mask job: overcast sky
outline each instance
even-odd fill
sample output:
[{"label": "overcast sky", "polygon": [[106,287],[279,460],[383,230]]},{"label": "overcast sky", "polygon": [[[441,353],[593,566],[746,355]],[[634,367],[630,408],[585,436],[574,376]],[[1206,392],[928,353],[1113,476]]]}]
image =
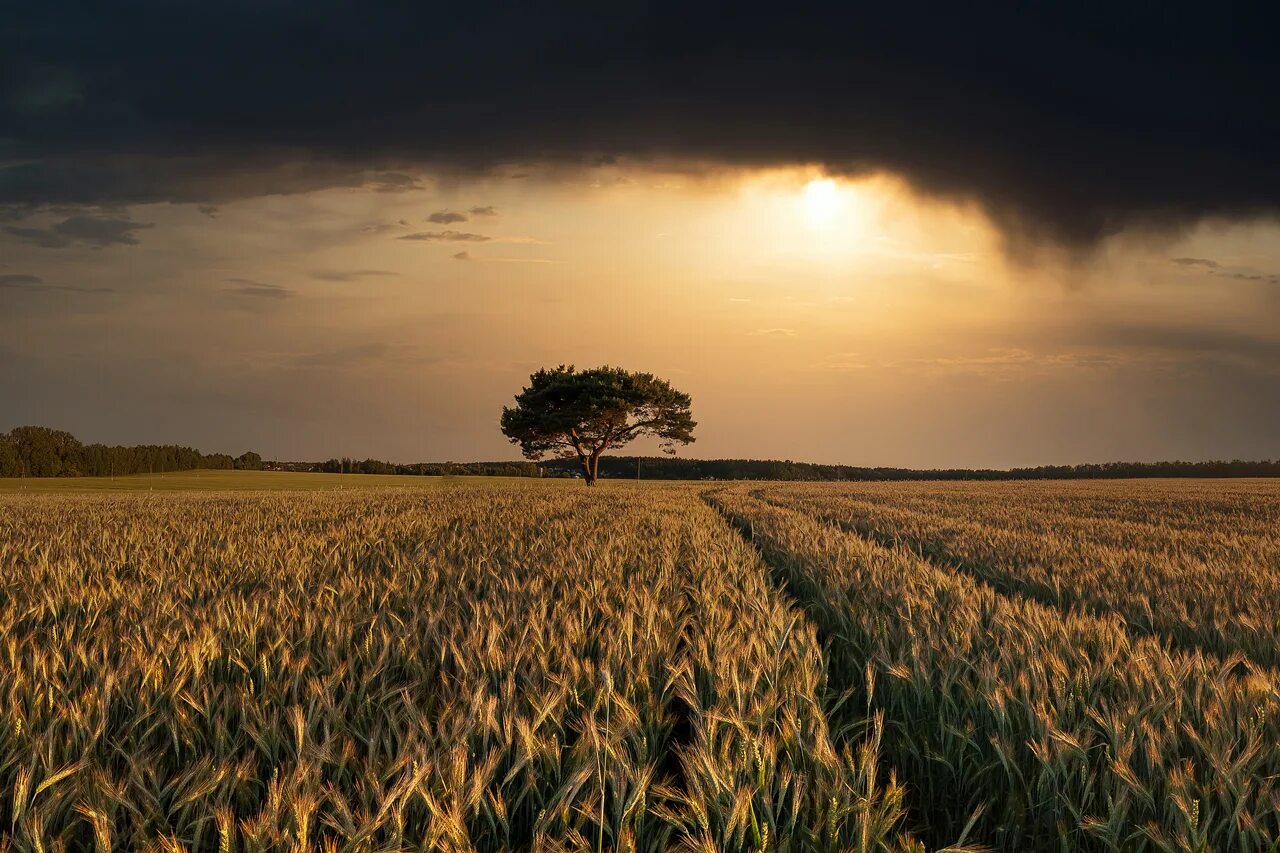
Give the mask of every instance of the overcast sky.
[{"label": "overcast sky", "polygon": [[284,459],[368,456],[404,461],[516,457],[496,427],[501,408],[540,365],[609,363],[654,372],[693,395],[698,442],[683,453],[904,466],[1003,466],[1093,461],[1280,457],[1280,125],[1273,21],[1216,18],[1171,4],[1123,13],[1110,6],[907,15],[884,9],[722,17],[682,5],[550,14],[483,8],[414,14],[392,5],[123,3],[109,15],[55,0],[8,14],[0,32],[0,430],[29,422],[69,429],[88,442],[173,442]]}]

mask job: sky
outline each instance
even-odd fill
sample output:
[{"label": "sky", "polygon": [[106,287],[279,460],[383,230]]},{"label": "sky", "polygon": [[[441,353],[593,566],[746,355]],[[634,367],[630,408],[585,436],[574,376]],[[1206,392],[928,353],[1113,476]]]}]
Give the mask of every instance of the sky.
[{"label": "sky", "polygon": [[890,7],[820,7],[728,17],[696,5],[635,4],[623,11],[477,4],[443,11],[392,4],[127,2],[104,12],[59,0],[19,10],[0,24],[0,429],[35,422],[108,443],[171,442],[295,461],[367,455],[402,462],[517,458],[497,428],[500,411],[539,366],[612,364],[659,374],[693,396],[697,442],[681,454],[925,467],[1001,467],[1100,461],[1280,457],[1280,114],[1271,21],[1177,5],[988,7],[918,14]]}]

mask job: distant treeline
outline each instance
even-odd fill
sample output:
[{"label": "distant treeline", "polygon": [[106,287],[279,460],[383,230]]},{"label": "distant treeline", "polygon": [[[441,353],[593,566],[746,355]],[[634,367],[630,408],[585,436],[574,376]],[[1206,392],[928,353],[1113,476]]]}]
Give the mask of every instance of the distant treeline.
[{"label": "distant treeline", "polygon": [[[227,454],[206,454],[189,447],[173,445],[108,446],[100,444],[84,445],[68,432],[26,425],[0,434],[0,477],[108,476],[204,469],[278,470],[308,472],[453,476],[577,477],[581,469],[576,459],[554,459],[538,463],[518,461],[398,464],[380,460],[331,459],[324,462],[263,462],[258,453],[246,452],[235,458]],[[917,469],[832,465],[776,460],[723,459],[709,460],[664,457],[613,456],[600,459],[599,476],[612,479],[712,480],[835,481],[984,480],[1239,477],[1280,477],[1280,460],[1253,462],[1243,460],[1202,462],[1110,463],[1008,469]]]},{"label": "distant treeline", "polygon": [[[1280,460],[1255,462],[1245,461],[1126,463],[1109,463],[1010,469],[916,469],[835,465],[772,460],[727,459],[705,460],[663,457],[604,457],[600,463],[600,477],[636,478],[638,461],[641,479],[826,481],[990,480],[1152,478],[1165,477],[1280,477]],[[544,467],[573,476],[578,461],[557,459],[542,463]]]},{"label": "distant treeline", "polygon": [[236,457],[225,454],[204,454],[190,447],[171,445],[112,446],[100,444],[84,445],[68,432],[35,426],[22,426],[0,435],[0,477],[49,477],[110,476],[143,473],[155,473],[201,469],[233,469],[260,470],[263,462],[257,453],[248,452]]},{"label": "distant treeline", "polygon": [[302,472],[415,475],[420,476],[491,476],[540,477],[538,466],[532,462],[482,462],[460,463],[451,462],[402,464],[372,459],[359,460],[347,458],[335,459],[317,463],[265,462],[267,469]]},{"label": "distant treeline", "polygon": [[[1008,469],[917,469],[832,465],[776,460],[723,459],[708,460],[661,457],[602,457],[599,474],[604,479],[724,480],[831,481],[992,480],[1153,478],[1162,477],[1280,477],[1280,461],[1109,463]],[[322,463],[267,463],[267,467],[279,470],[351,473],[418,475],[561,477],[579,477],[580,467],[576,459],[551,459],[540,463],[524,462],[426,463],[398,464],[378,460],[331,459]]]}]

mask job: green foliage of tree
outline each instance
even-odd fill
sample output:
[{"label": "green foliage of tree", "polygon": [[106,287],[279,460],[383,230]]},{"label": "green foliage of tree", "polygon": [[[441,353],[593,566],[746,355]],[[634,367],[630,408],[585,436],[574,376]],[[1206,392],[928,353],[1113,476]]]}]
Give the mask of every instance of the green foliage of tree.
[{"label": "green foliage of tree", "polygon": [[244,453],[233,461],[235,470],[262,470],[263,466],[263,462],[261,457],[257,452],[250,451]]},{"label": "green foliage of tree", "polygon": [[54,477],[64,474],[64,469],[75,468],[76,457],[82,445],[68,432],[36,426],[21,426],[12,430],[9,435],[16,448],[19,464],[19,476]]},{"label": "green foliage of tree", "polygon": [[0,434],[0,477],[11,477],[20,475],[19,466],[19,458],[15,442],[6,434]]},{"label": "green foliage of tree", "polygon": [[[1122,462],[1010,469],[917,469],[808,463],[788,460],[720,459],[609,456],[600,461],[601,478],[635,479],[639,466],[643,479],[676,480],[850,481],[973,481],[1185,478],[1280,477],[1280,461],[1224,461],[1133,463]],[[571,459],[555,459],[540,463],[547,474],[563,474],[576,468],[577,463]]]},{"label": "green foliage of tree", "polygon": [[659,437],[663,451],[674,455],[677,445],[694,442],[690,396],[673,388],[667,381],[651,375],[607,366],[579,371],[573,365],[542,370],[531,375],[530,384],[515,397],[515,407],[504,407],[500,428],[513,444],[519,444],[525,457],[536,461],[549,454],[579,460],[586,485],[593,485],[598,476],[599,459],[604,451],[622,446],[641,436]]},{"label": "green foliage of tree", "polygon": [[[204,468],[225,469],[240,467],[232,457],[224,454],[206,455],[190,447],[171,445],[112,446],[97,444],[84,445],[69,432],[36,426],[19,426],[5,434],[0,433],[0,477],[60,477],[93,476],[107,477],[131,474],[171,472]],[[254,471],[263,467],[259,454],[250,452],[241,456],[239,460],[255,466]]]}]

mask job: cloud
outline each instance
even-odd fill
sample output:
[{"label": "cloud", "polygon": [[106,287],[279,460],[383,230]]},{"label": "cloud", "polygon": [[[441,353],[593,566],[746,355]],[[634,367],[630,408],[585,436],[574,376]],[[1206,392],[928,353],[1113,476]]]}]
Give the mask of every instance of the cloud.
[{"label": "cloud", "polygon": [[1280,337],[1241,331],[1193,325],[1189,322],[1131,322],[1099,319],[1086,324],[1065,323],[1038,327],[1030,343],[1025,335],[1003,336],[1011,344],[975,354],[884,362],[882,366],[931,373],[979,373],[998,376],[1020,370],[1041,372],[1051,368],[1095,369],[1128,367],[1172,372],[1177,377],[1212,366],[1224,366],[1259,376],[1271,376],[1280,372]]},{"label": "cloud", "polygon": [[388,193],[399,193],[426,189],[421,181],[413,175],[396,172],[388,172],[371,176],[367,184],[373,191]]},{"label": "cloud", "polygon": [[828,372],[852,372],[870,369],[874,365],[860,353],[854,352],[852,353],[839,353],[828,356],[822,362],[810,365],[808,369]]},{"label": "cloud", "polygon": [[491,205],[486,206],[472,206],[469,211],[472,216],[483,217],[492,217],[499,216],[495,206]]},{"label": "cloud", "polygon": [[517,235],[513,236],[508,236],[493,238],[496,242],[518,244],[545,245],[549,242],[547,241],[528,236],[522,236]]},{"label": "cloud", "polygon": [[[582,166],[632,158],[750,166],[812,162],[841,175],[885,171],[901,175],[922,192],[983,207],[1014,243],[1040,239],[1079,249],[1128,227],[1176,229],[1201,219],[1270,216],[1280,210],[1280,175],[1273,150],[1280,119],[1273,102],[1280,75],[1274,52],[1275,6],[1206,18],[1198,3],[1165,3],[1156,16],[1140,5],[1090,4],[952,4],[922,15],[911,5],[826,3],[774,16],[749,12],[727,17],[716,3],[601,4],[548,10],[525,4],[392,5],[315,14],[312,3],[175,4],[159,0],[87,8],[73,0],[47,0],[10,11],[0,45],[9,72],[0,79],[0,122],[5,140],[0,203],[85,204],[184,201],[209,204],[240,197],[339,186],[367,186],[386,193],[421,189],[421,170],[509,170],[534,161]],[[208,68],[224,68],[228,43],[239,45],[235,67],[211,78]]]},{"label": "cloud", "polygon": [[1142,350],[1200,357],[1213,356],[1270,365],[1272,369],[1280,369],[1280,338],[1270,337],[1244,332],[1188,326],[1127,323],[1099,323],[1076,333],[1089,342],[1120,350]]},{"label": "cloud", "polygon": [[[228,153],[214,148],[203,153],[165,154],[126,151],[86,151],[73,156],[39,156],[0,161],[0,212],[7,218],[49,207],[118,206],[122,204],[182,203],[215,205],[245,198],[303,193],[332,188],[362,188],[386,186],[361,158],[343,160],[314,159],[296,150],[285,152],[268,146],[262,151]],[[2,86],[0,82],[0,123],[4,119]]]},{"label": "cloud", "polygon": [[1280,284],[1280,273],[1272,273],[1261,271],[1247,267],[1237,267],[1227,268],[1219,262],[1211,259],[1197,258],[1175,258],[1170,261],[1176,265],[1185,267],[1203,269],[1207,274],[1212,276],[1240,281],[1258,282],[1270,284]]},{"label": "cloud", "polygon": [[464,250],[451,255],[452,259],[459,261],[491,263],[515,263],[542,264],[559,263],[550,259],[517,257],[474,257],[469,252]]},{"label": "cloud", "polygon": [[1270,284],[1280,284],[1280,274],[1263,273],[1255,272],[1235,272],[1225,273],[1216,273],[1220,277],[1244,281],[1258,282],[1262,282]]},{"label": "cloud", "polygon": [[1039,357],[1028,350],[1020,348],[991,349],[981,354],[909,359],[887,363],[886,366],[916,372],[945,375],[954,374],[973,374],[989,376],[997,376],[1015,372],[1020,372],[1037,365]]},{"label": "cloud", "polygon": [[450,224],[468,221],[468,217],[466,214],[445,210],[434,212],[427,217],[427,221],[438,224]]},{"label": "cloud", "polygon": [[32,227],[8,226],[3,231],[13,236],[17,237],[25,242],[45,248],[58,249],[69,247],[73,243],[69,239],[56,233],[51,229],[36,228]]},{"label": "cloud", "polygon": [[43,279],[38,276],[26,274],[5,274],[0,276],[0,288],[24,289],[39,286],[43,284]]},{"label": "cloud", "polygon": [[221,209],[216,205],[207,204],[205,205],[199,205],[198,208],[199,212],[211,218],[216,218]]},{"label": "cloud", "polygon": [[375,222],[364,225],[361,230],[366,233],[377,234],[388,232],[402,227],[406,227],[410,224],[406,220],[402,219],[395,222]]},{"label": "cloud", "polygon": [[794,337],[797,333],[795,329],[787,328],[758,328],[747,333],[752,336],[785,337]]},{"label": "cloud", "polygon": [[54,231],[71,239],[95,245],[103,246],[115,244],[128,245],[135,245],[139,243],[135,232],[154,226],[147,223],[141,223],[128,219],[77,215],[64,220],[53,227]]},{"label": "cloud", "polygon": [[17,115],[27,117],[58,116],[77,110],[84,103],[84,81],[71,69],[53,64],[43,65],[28,65],[22,68],[9,93],[9,105]]},{"label": "cloud", "polygon": [[300,354],[288,358],[287,363],[291,366],[305,368],[348,368],[369,365],[406,364],[419,364],[437,361],[435,357],[424,353],[418,346],[375,342]]},{"label": "cloud", "polygon": [[480,234],[450,230],[435,232],[419,232],[401,236],[395,239],[414,241],[475,242],[488,242],[492,238]]},{"label": "cloud", "polygon": [[27,274],[5,274],[0,276],[0,289],[27,291],[54,291],[84,293],[109,293],[114,292],[113,288],[99,287],[85,287],[66,285],[55,285],[47,284],[44,279],[39,276]]},{"label": "cloud", "polygon": [[140,242],[137,236],[139,230],[154,227],[150,224],[138,222],[125,218],[96,216],[81,214],[66,218],[46,228],[19,226],[6,226],[5,232],[24,241],[43,248],[62,249],[80,245],[86,245],[99,248],[114,245],[136,245]]},{"label": "cloud", "polygon": [[328,282],[351,282],[369,278],[395,276],[399,274],[393,271],[374,269],[359,269],[355,270],[320,270],[311,272],[310,277],[316,280]]},{"label": "cloud", "polygon": [[[1153,359],[1136,357],[1133,352],[1117,351],[1113,348],[1098,349],[1096,344],[1077,344],[1045,353],[1022,347],[991,348],[976,354],[961,354],[935,357],[927,357],[881,362],[874,366],[916,374],[931,376],[974,376],[1003,381],[1012,381],[1031,375],[1044,375],[1066,371],[1092,371],[1110,369],[1125,364],[1151,364]],[[830,369],[840,369],[836,364]],[[1168,359],[1155,359],[1164,362]]]},{"label": "cloud", "polygon": [[265,283],[250,279],[242,278],[226,278],[225,282],[236,285],[235,287],[223,288],[224,291],[238,295],[274,300],[286,299],[296,295],[296,291],[279,285]]}]

